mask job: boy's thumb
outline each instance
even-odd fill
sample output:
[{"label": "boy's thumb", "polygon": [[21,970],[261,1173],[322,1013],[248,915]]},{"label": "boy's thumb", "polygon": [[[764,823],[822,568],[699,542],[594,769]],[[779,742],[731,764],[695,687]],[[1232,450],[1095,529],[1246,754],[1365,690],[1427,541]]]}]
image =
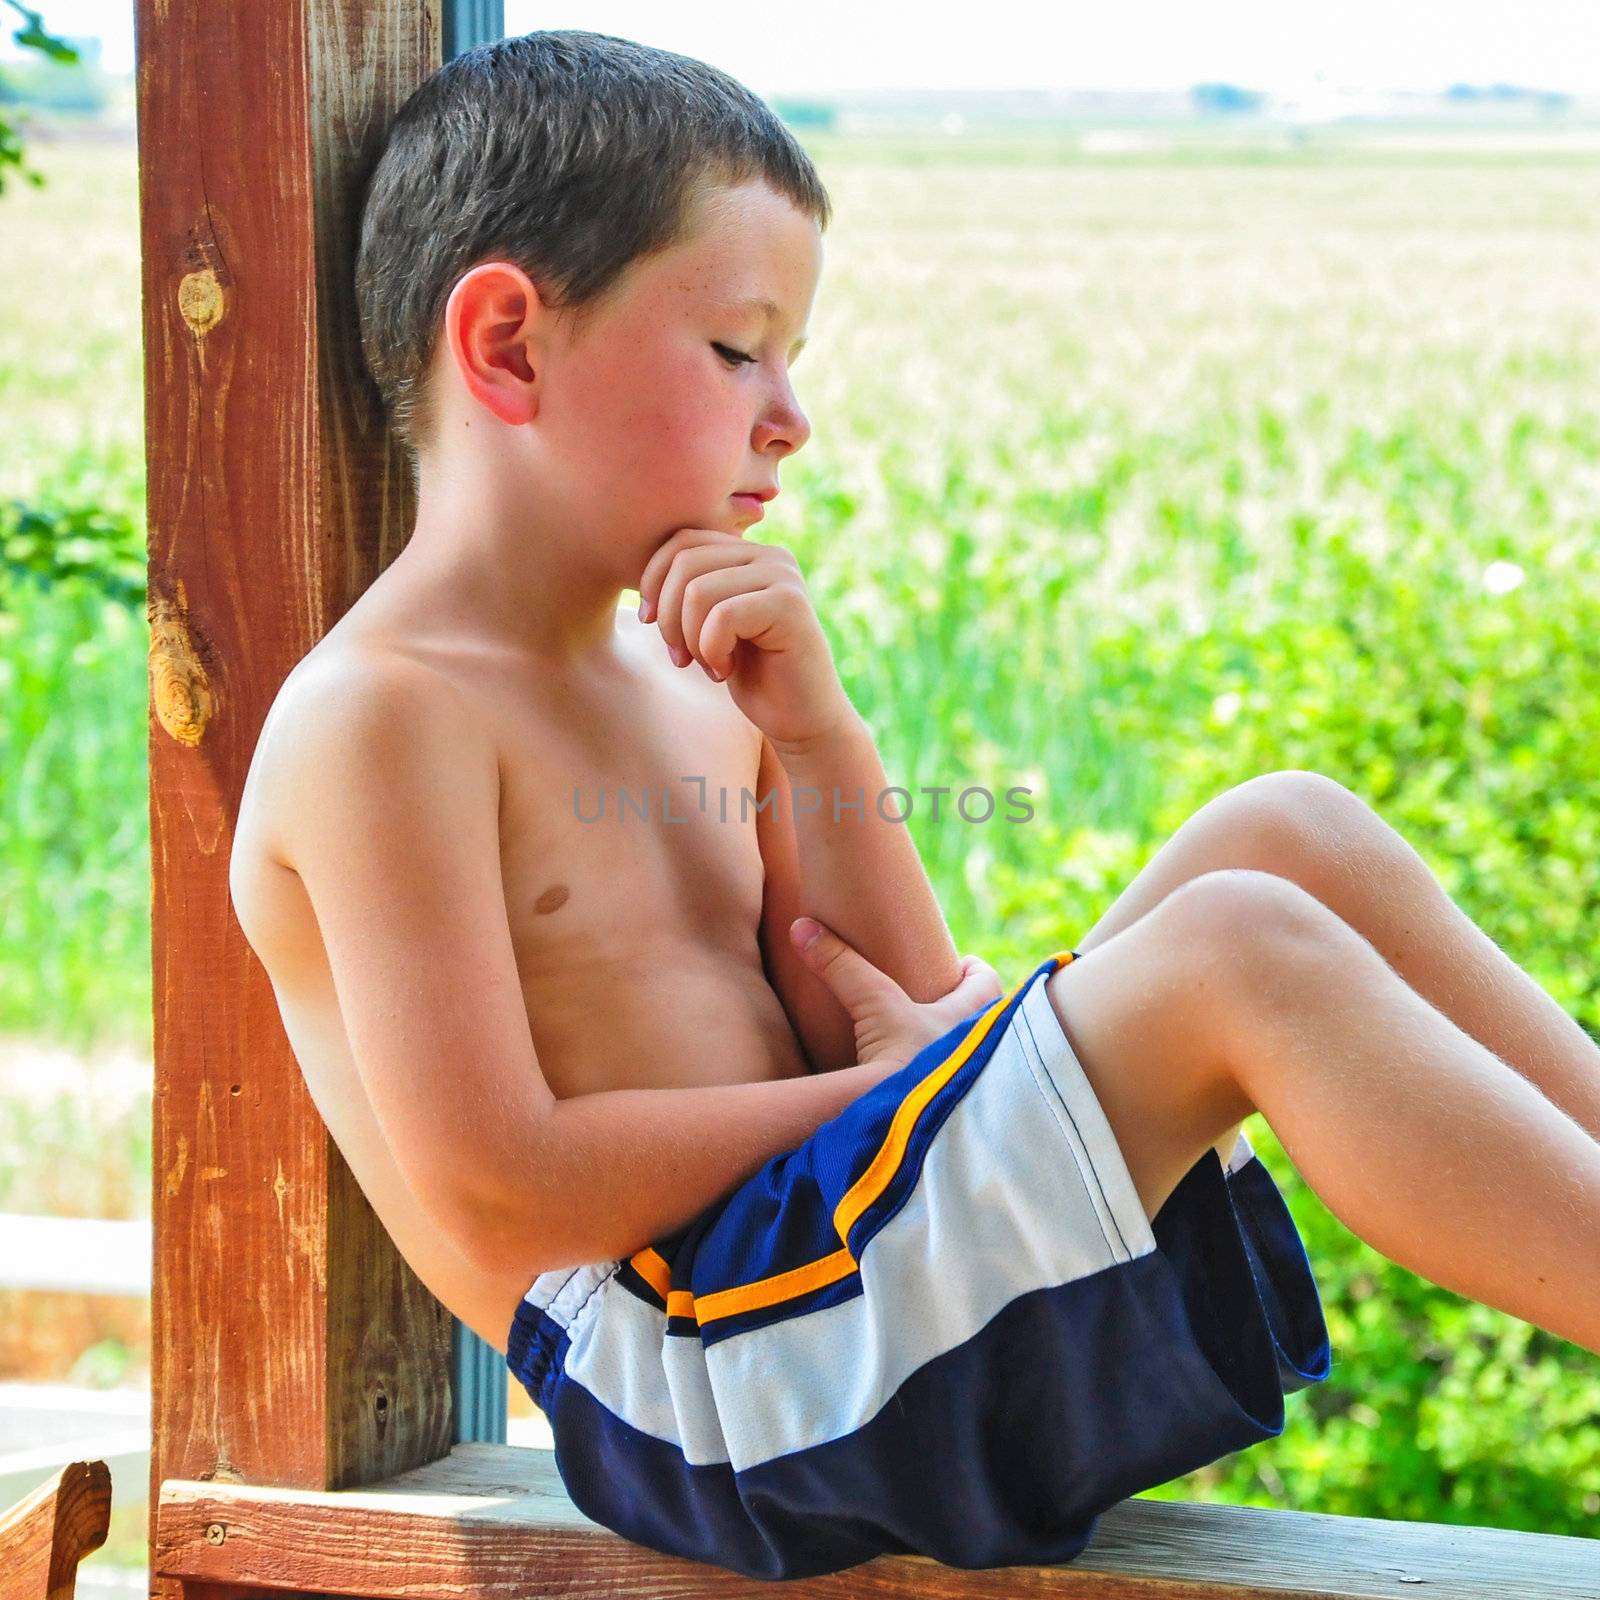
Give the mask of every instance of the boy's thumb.
[{"label": "boy's thumb", "polygon": [[854,1018],[857,1007],[877,998],[882,985],[891,981],[829,929],[810,917],[800,917],[791,922],[790,933],[792,941],[811,969],[821,977]]},{"label": "boy's thumb", "polygon": [[790,927],[790,936],[797,950],[811,962],[819,961],[828,950],[830,944],[842,946],[842,942],[821,924],[814,919],[802,916],[793,920]]}]

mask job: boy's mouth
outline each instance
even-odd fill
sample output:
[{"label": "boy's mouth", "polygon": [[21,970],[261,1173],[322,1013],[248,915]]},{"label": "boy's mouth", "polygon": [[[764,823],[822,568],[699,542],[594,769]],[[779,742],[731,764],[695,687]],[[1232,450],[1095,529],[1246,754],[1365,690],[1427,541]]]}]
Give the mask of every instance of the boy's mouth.
[{"label": "boy's mouth", "polygon": [[756,520],[760,520],[764,515],[764,506],[762,500],[754,495],[740,493],[730,496],[735,506],[740,512],[751,515]]}]

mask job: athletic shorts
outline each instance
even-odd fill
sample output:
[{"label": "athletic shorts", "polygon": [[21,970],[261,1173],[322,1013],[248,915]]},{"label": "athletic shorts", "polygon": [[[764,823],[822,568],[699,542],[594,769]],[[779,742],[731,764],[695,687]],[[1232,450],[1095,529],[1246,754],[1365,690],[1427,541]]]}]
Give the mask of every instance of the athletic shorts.
[{"label": "athletic shorts", "polygon": [[1083,1552],[1100,1513],[1116,1502],[1283,1431],[1285,1395],[1328,1377],[1331,1354],[1317,1284],[1283,1194],[1241,1133],[1226,1167],[1208,1148],[1149,1221],[1109,1124],[1051,1006],[1044,978],[1079,955],[1052,954],[993,1005],[971,1015],[673,1234],[628,1257],[540,1273],[515,1312],[507,1365],[550,1421],[557,1468],[573,1503],[593,1521],[653,1549],[767,1580],[820,1575],[888,1554],[919,1553],[957,1567],[1058,1563]]}]

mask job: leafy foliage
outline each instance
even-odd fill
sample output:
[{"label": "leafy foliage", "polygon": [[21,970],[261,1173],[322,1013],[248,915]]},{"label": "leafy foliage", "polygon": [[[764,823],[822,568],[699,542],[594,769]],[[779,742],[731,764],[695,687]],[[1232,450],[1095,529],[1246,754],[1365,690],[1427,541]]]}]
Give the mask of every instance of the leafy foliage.
[{"label": "leafy foliage", "polygon": [[14,500],[0,509],[0,576],[15,583],[27,581],[46,587],[71,583],[85,584],[109,599],[142,611],[145,601],[147,556],[142,535],[127,516],[92,506],[32,506]]},{"label": "leafy foliage", "polygon": [[[22,5],[19,0],[3,0],[22,17],[22,23],[11,36],[22,47],[40,52],[49,60],[65,65],[77,64],[79,52],[65,40],[49,33],[44,27],[41,13]],[[0,192],[4,191],[8,168],[35,186],[41,186],[45,180],[41,173],[26,165],[22,132],[6,113],[0,110]]]}]

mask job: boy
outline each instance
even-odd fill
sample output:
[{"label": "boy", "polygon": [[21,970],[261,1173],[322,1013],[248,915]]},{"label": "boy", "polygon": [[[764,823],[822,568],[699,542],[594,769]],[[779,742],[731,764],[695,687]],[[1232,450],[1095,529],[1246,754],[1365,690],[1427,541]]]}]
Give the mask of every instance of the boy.
[{"label": "boy", "polygon": [[[419,474],[411,543],[288,678],[264,727],[237,824],[230,885],[321,1113],[378,1215],[431,1291],[495,1347],[550,1418],[562,1477],[581,1510],[638,1541],[768,1579],[828,1572],[894,1550],[968,1566],[1071,1559],[1106,1505],[1282,1430],[1284,1393],[1327,1378],[1331,1356],[1314,1278],[1282,1198],[1239,1126],[1259,1109],[1326,1204],[1363,1239],[1429,1278],[1600,1350],[1600,1050],[1450,902],[1412,850],[1340,785],[1302,772],[1255,779],[1201,809],[1081,940],[1008,988],[983,963],[958,959],[865,725],[846,699],[793,557],[744,537],[811,429],[790,384],[819,278],[829,202],[805,153],[758,98],[705,64],[604,35],[566,30],[501,41],[448,63],[401,110],[367,192],[357,273],[365,356]],[[613,813],[643,790],[648,817]]]}]

